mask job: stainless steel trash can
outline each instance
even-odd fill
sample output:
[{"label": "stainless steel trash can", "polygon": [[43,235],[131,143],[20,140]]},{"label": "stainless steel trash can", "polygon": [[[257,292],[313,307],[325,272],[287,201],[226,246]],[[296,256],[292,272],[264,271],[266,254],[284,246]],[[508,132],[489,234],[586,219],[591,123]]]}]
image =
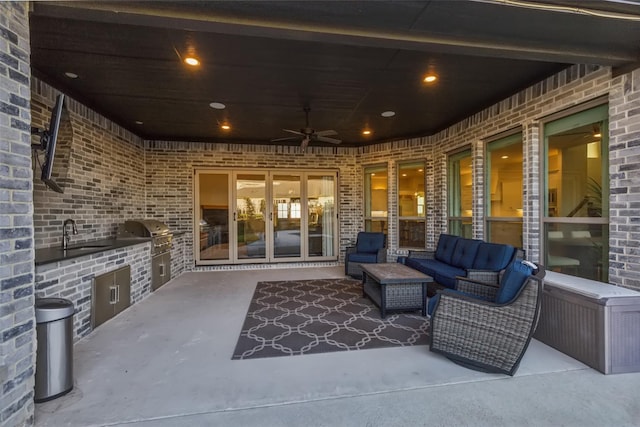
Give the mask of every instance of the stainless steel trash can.
[{"label": "stainless steel trash can", "polygon": [[73,388],[73,321],[74,307],[71,301],[61,298],[42,298],[35,301],[35,308],[37,343],[37,349],[35,383],[35,393],[34,398],[35,402],[44,402],[66,394]]}]

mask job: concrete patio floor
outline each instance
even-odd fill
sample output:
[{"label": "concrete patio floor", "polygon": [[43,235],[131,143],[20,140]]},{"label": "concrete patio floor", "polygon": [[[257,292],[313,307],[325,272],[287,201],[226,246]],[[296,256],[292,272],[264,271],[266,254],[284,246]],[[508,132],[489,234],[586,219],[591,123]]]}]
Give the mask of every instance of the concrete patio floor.
[{"label": "concrete patio floor", "polygon": [[377,349],[238,361],[230,360],[257,281],[343,277],[343,266],[186,273],[168,283],[146,299],[101,326],[74,346],[75,386],[71,393],[52,401],[36,405],[36,426],[179,426],[576,426],[640,426],[640,374],[604,375],[535,340],[531,344],[515,377],[481,373],[456,365],[440,355],[430,353],[427,346]]}]

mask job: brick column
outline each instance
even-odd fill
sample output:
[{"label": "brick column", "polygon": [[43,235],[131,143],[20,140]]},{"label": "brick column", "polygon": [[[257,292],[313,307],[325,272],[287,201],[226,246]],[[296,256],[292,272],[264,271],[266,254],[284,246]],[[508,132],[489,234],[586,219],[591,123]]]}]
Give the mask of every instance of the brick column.
[{"label": "brick column", "polygon": [[33,389],[34,385],[35,359],[34,276],[33,214],[30,119],[30,47],[28,14],[29,2],[0,2],[0,85],[3,89],[0,94],[0,377],[2,384],[0,403],[0,426],[17,426],[32,425],[34,421]]}]

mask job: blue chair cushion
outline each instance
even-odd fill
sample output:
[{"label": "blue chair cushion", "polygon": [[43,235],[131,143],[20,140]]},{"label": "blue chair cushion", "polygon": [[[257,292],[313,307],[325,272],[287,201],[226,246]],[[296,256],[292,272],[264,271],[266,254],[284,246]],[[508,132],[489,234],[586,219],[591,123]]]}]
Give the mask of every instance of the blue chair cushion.
[{"label": "blue chair cushion", "polygon": [[472,268],[484,270],[499,271],[506,268],[509,263],[512,259],[515,251],[514,247],[510,245],[493,243],[482,242],[479,247]]},{"label": "blue chair cushion", "polygon": [[518,260],[516,260],[509,265],[505,271],[501,280],[500,285],[495,298],[495,303],[502,304],[511,301],[518,293],[528,278],[532,273],[532,268]]},{"label": "blue chair cushion", "polygon": [[372,253],[350,253],[352,254],[348,254],[348,262],[361,263],[376,263],[377,261],[377,255],[376,253],[370,254]]},{"label": "blue chair cushion", "polygon": [[456,244],[461,238],[457,236],[446,234],[441,234],[439,237],[438,243],[435,254],[434,253],[434,258],[447,264],[452,264],[452,257],[455,250]]},{"label": "blue chair cushion", "polygon": [[478,240],[466,239],[460,238],[456,245],[451,264],[464,269],[469,269],[473,268],[475,258],[482,241]]},{"label": "blue chair cushion", "polygon": [[374,232],[360,232],[357,237],[356,248],[356,252],[361,253],[367,253],[374,254],[378,252],[378,250],[384,248],[384,241],[385,237],[384,233]]}]

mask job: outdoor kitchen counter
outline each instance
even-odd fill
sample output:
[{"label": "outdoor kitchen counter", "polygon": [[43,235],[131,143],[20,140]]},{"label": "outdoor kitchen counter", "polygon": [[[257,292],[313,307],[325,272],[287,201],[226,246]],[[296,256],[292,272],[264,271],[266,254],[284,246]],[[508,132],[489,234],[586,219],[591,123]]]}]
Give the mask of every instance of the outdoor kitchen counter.
[{"label": "outdoor kitchen counter", "polygon": [[153,238],[146,238],[109,239],[99,240],[94,241],[72,244],[65,250],[58,246],[40,249],[36,249],[35,254],[35,266],[81,257],[106,251],[140,244],[150,242]]}]

